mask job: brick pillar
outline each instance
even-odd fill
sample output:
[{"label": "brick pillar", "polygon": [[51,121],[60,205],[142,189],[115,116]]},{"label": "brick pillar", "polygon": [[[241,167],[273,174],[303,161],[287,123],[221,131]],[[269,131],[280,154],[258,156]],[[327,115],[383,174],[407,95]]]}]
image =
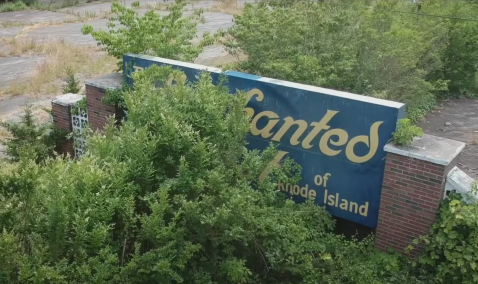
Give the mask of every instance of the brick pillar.
[{"label": "brick pillar", "polygon": [[[55,127],[59,129],[64,130],[68,133],[72,133],[72,125],[71,106],[75,104],[85,97],[77,94],[66,94],[57,97],[52,100],[52,113],[53,123]],[[74,158],[73,140],[69,139],[60,145],[56,145],[56,151],[61,154],[70,156]]]},{"label": "brick pillar", "polygon": [[[423,138],[415,139],[411,146],[401,147],[390,144],[386,145],[384,149],[387,154],[381,197],[378,225],[376,231],[375,246],[384,251],[390,247],[404,253],[406,248],[415,239],[422,235],[427,235],[434,221],[444,194],[445,181],[448,173],[457,163],[457,159],[465,143],[424,134]],[[419,249],[413,251],[410,256],[415,256]]]},{"label": "brick pillar", "polygon": [[124,116],[124,112],[115,105],[105,105],[102,101],[108,90],[116,90],[122,88],[123,78],[121,73],[113,73],[88,80],[85,82],[89,127],[94,130],[102,130],[105,126],[109,117],[113,116],[118,124]]}]

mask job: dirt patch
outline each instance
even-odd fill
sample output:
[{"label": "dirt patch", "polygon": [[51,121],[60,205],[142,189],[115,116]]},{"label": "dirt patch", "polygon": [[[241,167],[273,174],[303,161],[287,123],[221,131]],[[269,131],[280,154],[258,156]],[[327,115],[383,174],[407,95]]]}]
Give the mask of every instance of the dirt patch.
[{"label": "dirt patch", "polygon": [[459,159],[459,167],[470,175],[474,179],[478,179],[478,99],[472,99],[465,98],[450,100],[442,103],[429,113],[424,121],[419,124],[427,134],[438,136],[459,141],[466,143],[466,147],[462,152]]}]

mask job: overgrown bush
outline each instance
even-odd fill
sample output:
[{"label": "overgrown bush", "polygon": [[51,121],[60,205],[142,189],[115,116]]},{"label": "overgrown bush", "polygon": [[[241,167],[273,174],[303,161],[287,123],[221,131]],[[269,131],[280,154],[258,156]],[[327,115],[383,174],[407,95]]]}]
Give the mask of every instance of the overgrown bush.
[{"label": "overgrown bush", "polygon": [[264,1],[257,5],[246,4],[244,13],[235,17],[234,25],[229,31],[229,39],[225,42],[232,54],[244,53],[248,59],[238,64],[237,68],[254,74],[347,91],[376,97],[408,103],[408,118],[415,122],[432,108],[437,97],[450,97],[460,93],[473,94],[477,89],[477,83],[478,22],[422,15],[448,15],[458,18],[474,18],[478,13],[478,5],[465,1],[420,1],[420,6],[407,1],[360,0],[355,1]]},{"label": "overgrown bush", "polygon": [[19,11],[24,10],[28,8],[26,4],[24,2],[20,1],[16,1],[14,2],[10,2],[2,4],[0,4],[0,12],[4,12]]},{"label": "overgrown bush", "polygon": [[[416,244],[421,243],[425,244],[425,252],[419,259],[418,263],[432,275],[438,283],[460,283],[467,284],[478,283],[478,204],[467,204],[459,194],[451,194],[447,200],[442,205],[440,210],[439,217],[433,226],[430,235],[415,242]],[[476,195],[476,187],[474,191]]]},{"label": "overgrown bush", "polygon": [[14,161],[18,161],[21,157],[25,157],[27,159],[33,159],[38,163],[49,157],[53,156],[56,143],[62,141],[65,137],[66,133],[53,127],[53,125],[48,123],[44,124],[37,124],[33,115],[32,108],[31,106],[27,106],[21,118],[20,122],[0,122],[0,126],[5,128],[11,135],[11,137],[3,140],[1,144],[5,144],[7,156]]},{"label": "overgrown bush", "polygon": [[142,16],[133,8],[128,8],[116,2],[113,3],[111,10],[116,16],[110,18],[108,22],[108,31],[97,30],[96,32],[91,25],[83,25],[82,30],[83,34],[91,34],[96,41],[111,55],[119,59],[119,69],[122,69],[122,61],[123,55],[131,53],[149,55],[184,61],[193,61],[202,51],[203,47],[211,44],[215,41],[209,33],[204,33],[203,38],[198,45],[192,43],[197,31],[195,19],[200,15],[195,14],[190,17],[183,17],[183,10],[186,3],[178,0],[169,6],[169,14],[166,16],[161,16],[153,10],[148,11]]},{"label": "overgrown bush", "polygon": [[[421,240],[426,241],[425,252],[417,262],[408,261],[394,254],[385,254],[374,250],[371,237],[362,241],[348,240],[334,233],[334,221],[324,209],[311,203],[296,204],[277,189],[277,181],[297,182],[300,167],[288,160],[280,167],[271,167],[270,162],[277,152],[272,146],[262,152],[246,150],[245,137],[249,130],[249,122],[243,110],[246,100],[245,94],[231,95],[225,84],[214,85],[209,74],[201,74],[195,83],[182,81],[184,74],[169,67],[153,66],[145,71],[134,73],[135,88],[124,89],[124,102],[129,111],[129,119],[118,129],[112,120],[103,134],[96,133],[88,139],[89,151],[81,160],[47,159],[38,165],[29,155],[37,149],[28,146],[19,162],[0,168],[0,283],[71,283],[124,284],[185,283],[208,284],[231,283],[272,284],[355,283],[359,284],[378,283],[389,284],[476,283],[476,227],[477,205],[467,205],[454,199],[446,202],[430,236]],[[265,169],[271,172],[263,182],[257,183],[259,176]],[[165,84],[172,77],[178,83],[172,86]]]},{"label": "overgrown bush", "polygon": [[[181,74],[168,68],[153,67],[144,72],[134,73],[135,87],[126,93],[125,102],[129,111],[129,118],[119,130],[112,121],[103,134],[89,138],[89,153],[80,160],[48,159],[44,165],[38,165],[26,159],[0,171],[0,283],[149,283],[195,283],[199,284],[222,283],[426,283],[410,274],[407,263],[395,256],[378,253],[371,247],[370,238],[362,242],[346,240],[333,233],[334,222],[325,210],[310,203],[299,205],[285,198],[276,185],[277,181],[296,182],[300,168],[289,160],[281,167],[269,167],[276,151],[272,146],[263,152],[245,150],[245,137],[249,129],[249,122],[243,111],[246,100],[245,93],[233,97],[224,85],[214,86],[207,74],[201,75],[196,83],[180,82]],[[166,82],[170,76],[178,77],[178,85],[155,88],[157,82]],[[261,183],[257,183],[258,177],[266,169],[270,170],[269,176]]]},{"label": "overgrown bush", "polygon": [[18,11],[25,10],[29,8],[37,10],[41,10],[56,11],[66,7],[76,6],[81,2],[78,0],[65,0],[52,2],[47,4],[43,2],[40,2],[36,0],[28,0],[26,1],[19,1],[7,2],[3,4],[0,4],[0,12],[5,12]]}]

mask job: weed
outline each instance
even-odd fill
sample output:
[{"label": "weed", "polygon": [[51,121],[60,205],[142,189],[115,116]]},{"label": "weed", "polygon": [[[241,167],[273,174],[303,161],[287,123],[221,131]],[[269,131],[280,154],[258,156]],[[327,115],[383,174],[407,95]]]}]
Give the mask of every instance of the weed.
[{"label": "weed", "polygon": [[419,127],[411,124],[411,121],[408,119],[400,119],[398,122],[397,128],[396,132],[393,133],[393,140],[396,145],[403,146],[407,146],[411,145],[412,142],[414,137],[419,137],[423,136],[423,130]]}]

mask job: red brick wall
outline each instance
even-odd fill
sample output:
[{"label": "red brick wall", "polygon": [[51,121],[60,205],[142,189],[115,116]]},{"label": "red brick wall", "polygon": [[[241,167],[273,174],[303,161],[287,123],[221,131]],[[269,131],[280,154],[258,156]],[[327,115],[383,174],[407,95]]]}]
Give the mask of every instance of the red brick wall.
[{"label": "red brick wall", "polygon": [[[399,251],[404,252],[407,246],[415,239],[422,235],[427,235],[434,221],[441,201],[443,197],[446,178],[447,174],[456,164],[456,159],[449,166],[444,166],[391,153],[387,153],[384,177],[382,189],[378,223],[376,234],[375,246],[380,249],[385,251],[389,246]],[[415,250],[412,254],[412,256],[419,251]]]},{"label": "red brick wall", "polygon": [[[56,127],[60,129],[64,130],[69,133],[72,131],[71,114],[71,110],[70,106],[66,106],[58,104],[52,102],[52,112],[53,122]],[[73,141],[70,139],[65,142],[59,145],[57,145],[56,150],[59,153],[65,155],[69,155],[72,157],[74,157]]]},{"label": "red brick wall", "polygon": [[121,121],[124,115],[122,111],[115,106],[103,104],[102,100],[106,93],[106,89],[86,84],[85,89],[86,87],[86,96],[88,115],[88,119],[89,127],[93,130],[102,130],[106,126],[108,118],[109,117],[113,116],[117,122]]}]

